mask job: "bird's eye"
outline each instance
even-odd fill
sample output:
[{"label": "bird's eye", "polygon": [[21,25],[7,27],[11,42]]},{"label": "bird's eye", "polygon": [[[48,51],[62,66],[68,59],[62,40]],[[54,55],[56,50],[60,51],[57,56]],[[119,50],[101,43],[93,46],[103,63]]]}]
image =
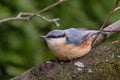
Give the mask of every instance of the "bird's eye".
[{"label": "bird's eye", "polygon": [[61,35],[56,36],[58,35],[52,35],[46,37],[48,38],[58,38],[65,37],[65,34]]},{"label": "bird's eye", "polygon": [[56,38],[65,37],[65,34],[57,36],[56,37]]},{"label": "bird's eye", "polygon": [[48,36],[46,37],[48,38],[56,38],[52,35]]}]

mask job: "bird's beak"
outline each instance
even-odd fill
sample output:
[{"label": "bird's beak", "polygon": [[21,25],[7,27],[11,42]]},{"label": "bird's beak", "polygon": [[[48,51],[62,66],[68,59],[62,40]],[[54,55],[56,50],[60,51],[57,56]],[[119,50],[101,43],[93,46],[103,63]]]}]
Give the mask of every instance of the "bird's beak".
[{"label": "bird's beak", "polygon": [[46,39],[46,36],[39,36],[41,37],[39,38]]}]

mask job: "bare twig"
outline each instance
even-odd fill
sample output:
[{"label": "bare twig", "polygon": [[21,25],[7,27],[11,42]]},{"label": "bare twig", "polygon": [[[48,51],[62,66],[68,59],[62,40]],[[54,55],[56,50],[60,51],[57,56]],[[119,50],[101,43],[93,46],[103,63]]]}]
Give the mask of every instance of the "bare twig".
[{"label": "bare twig", "polygon": [[[36,16],[40,16],[39,14],[48,10],[56,6],[65,1],[67,0],[60,0],[52,4],[47,7],[46,7],[43,9],[37,12],[33,13],[29,13],[23,12],[19,13],[16,17],[7,18],[3,19],[0,20],[0,24],[1,23],[12,21],[17,21],[15,20],[19,21],[17,20],[23,20],[28,21],[32,19],[32,18]],[[60,19],[48,19],[43,16],[40,17],[44,20],[48,22],[52,22],[56,24],[56,26],[59,26],[58,21]],[[43,17],[44,17],[44,18],[43,19]]]},{"label": "bare twig", "polygon": [[120,7],[117,7],[114,11],[114,12],[120,9]]},{"label": "bare twig", "polygon": [[12,21],[21,20],[29,20],[29,16],[33,14],[31,13],[24,13],[22,12],[20,13],[15,17],[8,18],[2,19],[1,18],[0,23]]},{"label": "bare twig", "polygon": [[53,23],[58,27],[61,25],[57,22],[60,20],[59,18],[49,19],[43,16],[39,15],[36,15],[39,17],[48,22]]},{"label": "bare twig", "polygon": [[31,18],[38,15],[39,14],[48,10],[58,5],[63,2],[68,1],[66,0],[61,0],[57,1],[56,3],[54,3],[51,5],[39,11],[32,15],[31,14]]},{"label": "bare twig", "polygon": [[[116,32],[114,31],[118,32],[120,31],[115,30],[113,31],[109,30],[111,31],[107,31],[103,30],[107,23],[110,18],[115,11],[119,9],[116,9],[119,7],[117,7],[120,1],[120,0],[116,0],[116,2],[114,6],[107,17],[104,22],[100,28],[101,31],[108,32]],[[94,40],[93,41],[93,46],[95,44],[97,37],[101,34],[97,34]]]},{"label": "bare twig", "polygon": [[120,0],[116,0],[116,2],[113,8],[110,12],[108,16],[105,20],[100,29],[101,30],[105,27],[108,21],[112,15],[116,10],[119,2],[120,2]]},{"label": "bare twig", "polygon": [[117,21],[106,27],[102,30],[101,31],[101,32],[96,39],[93,44],[93,48],[94,46],[95,45],[96,45],[105,40],[111,36],[119,32],[120,32],[120,20]]}]

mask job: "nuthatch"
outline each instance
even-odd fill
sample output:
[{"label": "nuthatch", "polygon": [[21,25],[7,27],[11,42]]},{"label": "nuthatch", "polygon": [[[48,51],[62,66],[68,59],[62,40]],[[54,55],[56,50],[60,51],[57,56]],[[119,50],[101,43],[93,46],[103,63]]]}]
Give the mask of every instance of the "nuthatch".
[{"label": "nuthatch", "polygon": [[47,35],[43,36],[39,36],[44,39],[45,39],[48,45],[48,46],[52,51],[55,56],[60,60],[69,60],[80,57],[86,54],[90,51],[92,47],[92,43],[96,35],[100,33],[100,31],[94,30],[79,29],[73,28],[69,28],[71,29],[61,30],[54,30],[50,31]]}]

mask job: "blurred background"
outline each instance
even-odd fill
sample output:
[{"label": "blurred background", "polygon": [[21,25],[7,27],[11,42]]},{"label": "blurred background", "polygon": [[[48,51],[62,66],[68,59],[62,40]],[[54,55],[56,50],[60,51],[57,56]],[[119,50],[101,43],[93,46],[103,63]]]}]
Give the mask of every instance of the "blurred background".
[{"label": "blurred background", "polygon": [[[38,17],[34,18],[29,22],[23,21],[15,21],[11,22],[3,23],[0,24],[0,80],[8,80],[13,77],[19,74],[36,65],[42,62],[49,60],[54,59],[54,57],[51,53],[44,40],[40,39],[39,36],[47,34],[50,30],[57,29],[63,29],[72,28],[70,27],[78,28],[83,27],[81,28],[95,29],[99,29],[108,14],[114,5],[115,1],[116,0],[108,0],[110,1],[104,0],[68,0],[68,1],[61,4],[41,14],[42,15],[46,17],[51,19],[54,18],[60,18],[60,27],[56,27],[54,24],[46,22]],[[11,17],[15,16],[21,12],[28,12],[33,13],[48,6],[49,5],[59,0],[0,0],[0,19]],[[118,9],[112,16],[107,25],[108,25],[120,19],[120,12]],[[120,36],[120,35],[115,35],[114,37]]]}]

